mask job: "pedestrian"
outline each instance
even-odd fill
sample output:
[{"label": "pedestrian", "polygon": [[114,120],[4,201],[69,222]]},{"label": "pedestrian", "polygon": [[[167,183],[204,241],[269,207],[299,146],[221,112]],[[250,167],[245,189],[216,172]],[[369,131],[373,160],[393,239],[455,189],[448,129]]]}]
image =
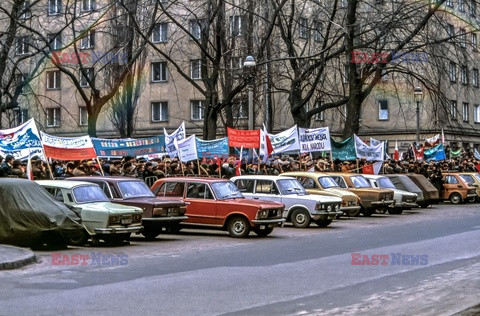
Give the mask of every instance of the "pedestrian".
[{"label": "pedestrian", "polygon": [[5,159],[1,165],[0,166],[1,172],[5,178],[6,175],[7,176],[12,175],[12,164],[14,160],[14,156],[10,155],[6,155]]}]

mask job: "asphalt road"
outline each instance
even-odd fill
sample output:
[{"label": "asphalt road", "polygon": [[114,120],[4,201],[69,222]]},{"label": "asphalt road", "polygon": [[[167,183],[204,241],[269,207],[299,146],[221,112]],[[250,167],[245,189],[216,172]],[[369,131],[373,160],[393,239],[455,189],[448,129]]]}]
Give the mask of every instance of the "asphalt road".
[{"label": "asphalt road", "polygon": [[[41,262],[19,270],[0,272],[0,315],[47,314],[147,315],[371,315],[450,315],[480,303],[480,204],[455,206],[447,204],[427,209],[420,209],[400,215],[375,215],[370,218],[341,219],[333,222],[329,228],[295,229],[289,226],[277,229],[268,238],[258,238],[252,233],[248,239],[232,239],[225,232],[186,230],[177,235],[162,235],[152,242],[145,241],[140,237],[133,238],[131,244],[118,247],[84,247],[61,250],[37,252]],[[55,265],[51,263],[66,263],[61,255],[66,255],[70,261],[76,255],[88,255],[84,265]],[[382,259],[377,265],[351,264],[374,261],[375,255]]]}]

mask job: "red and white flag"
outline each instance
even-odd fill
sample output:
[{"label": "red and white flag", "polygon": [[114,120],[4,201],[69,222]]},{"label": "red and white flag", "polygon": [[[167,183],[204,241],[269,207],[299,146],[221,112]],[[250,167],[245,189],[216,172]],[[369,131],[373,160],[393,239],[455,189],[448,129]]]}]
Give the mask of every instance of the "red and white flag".
[{"label": "red and white flag", "polygon": [[400,157],[398,149],[398,144],[397,140],[396,140],[394,153],[393,158],[395,161],[399,161],[400,159]]},{"label": "red and white flag", "polygon": [[44,149],[45,156],[50,158],[62,160],[82,160],[94,158],[98,158],[96,153],[92,142],[89,136],[75,137],[70,138],[53,136],[40,131],[42,144]]}]

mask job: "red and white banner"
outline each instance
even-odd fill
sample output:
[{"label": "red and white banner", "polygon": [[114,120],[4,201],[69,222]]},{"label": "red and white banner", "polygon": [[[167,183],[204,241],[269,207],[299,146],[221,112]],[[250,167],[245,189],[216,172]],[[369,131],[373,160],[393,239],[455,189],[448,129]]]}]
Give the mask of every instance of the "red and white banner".
[{"label": "red and white banner", "polygon": [[228,142],[229,147],[258,148],[260,147],[260,130],[240,130],[231,128],[227,128]]},{"label": "red and white banner", "polygon": [[47,157],[60,160],[81,160],[94,158],[98,157],[94,149],[93,145],[89,136],[75,137],[70,138],[53,136],[40,131],[42,144],[44,149],[45,155]]}]

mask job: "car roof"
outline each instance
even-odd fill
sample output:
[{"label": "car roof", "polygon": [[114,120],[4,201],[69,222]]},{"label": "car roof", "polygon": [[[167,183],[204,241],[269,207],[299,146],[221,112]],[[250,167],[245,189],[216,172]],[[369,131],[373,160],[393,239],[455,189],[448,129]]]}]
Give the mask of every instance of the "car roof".
[{"label": "car roof", "polygon": [[288,171],[290,172],[286,172],[279,175],[282,176],[291,176],[289,177],[298,176],[306,176],[308,177],[313,175],[314,176],[328,176],[330,175],[325,172],[321,172],[315,171],[317,172],[299,171]]},{"label": "car roof", "polygon": [[69,180],[74,181],[84,181],[88,182],[92,180],[101,181],[119,182],[128,181],[139,181],[143,182],[144,181],[140,178],[126,177],[119,176],[121,177],[115,176],[83,176],[79,177],[74,177],[68,178]]},{"label": "car roof", "polygon": [[81,181],[61,180],[36,180],[34,181],[43,186],[48,186],[61,188],[66,189],[71,189],[75,187],[82,186],[99,186],[90,182]]},{"label": "car roof", "polygon": [[[234,179],[255,179],[270,180],[274,181],[280,178],[280,177],[272,175],[242,175],[240,176],[236,176],[231,178]],[[282,176],[281,178],[282,180],[287,179],[296,179],[293,177]]]},{"label": "car roof", "polygon": [[366,178],[377,179],[381,178],[385,178],[387,176],[385,175],[377,175],[365,174],[361,174]]},{"label": "car roof", "polygon": [[169,181],[176,182],[174,181],[183,182],[204,182],[211,183],[223,181],[224,182],[230,181],[227,179],[220,178],[200,177],[166,177],[168,178],[163,178],[158,180],[164,182]]},{"label": "car roof", "polygon": [[337,172],[327,172],[326,174],[330,175],[331,176],[336,176],[334,175],[341,176],[348,176],[346,177],[353,176],[364,176],[364,174],[353,173]]}]

